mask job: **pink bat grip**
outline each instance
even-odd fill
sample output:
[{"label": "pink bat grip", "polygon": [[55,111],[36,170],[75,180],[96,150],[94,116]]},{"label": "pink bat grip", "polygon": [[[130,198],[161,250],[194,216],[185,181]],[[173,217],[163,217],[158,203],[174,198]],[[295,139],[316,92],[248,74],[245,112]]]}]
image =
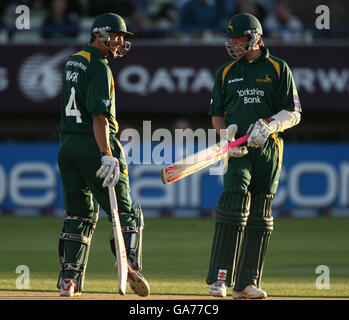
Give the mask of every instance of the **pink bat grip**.
[{"label": "pink bat grip", "polygon": [[228,144],[228,150],[232,150],[231,149],[240,145],[246,142],[247,142],[249,134],[247,134],[233,141]]}]

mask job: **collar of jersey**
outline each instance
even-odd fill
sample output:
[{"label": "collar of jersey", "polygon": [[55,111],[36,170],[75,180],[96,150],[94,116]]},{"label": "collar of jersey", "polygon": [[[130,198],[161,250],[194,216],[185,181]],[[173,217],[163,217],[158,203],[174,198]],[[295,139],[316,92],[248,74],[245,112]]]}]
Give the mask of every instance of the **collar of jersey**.
[{"label": "collar of jersey", "polygon": [[259,49],[261,49],[262,53],[260,56],[251,63],[249,63],[246,59],[242,59],[240,60],[244,62],[242,63],[249,64],[247,65],[257,63],[263,59],[268,58],[270,54],[269,55],[269,51],[268,48],[267,48],[263,46]]},{"label": "collar of jersey", "polygon": [[85,45],[83,49],[84,50],[85,50],[93,54],[94,55],[98,58],[105,59],[107,62],[107,60],[104,55],[102,51],[97,48],[94,47],[90,45]]}]

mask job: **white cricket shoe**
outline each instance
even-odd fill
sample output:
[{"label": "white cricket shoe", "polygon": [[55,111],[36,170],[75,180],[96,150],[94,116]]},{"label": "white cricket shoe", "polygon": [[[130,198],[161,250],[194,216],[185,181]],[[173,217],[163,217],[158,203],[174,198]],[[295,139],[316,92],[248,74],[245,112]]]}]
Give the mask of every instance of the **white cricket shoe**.
[{"label": "white cricket shoe", "polygon": [[239,292],[235,291],[234,290],[232,295],[233,299],[264,299],[267,297],[267,293],[264,291],[260,289],[256,288],[256,286],[252,285],[250,285],[246,287],[241,291]]},{"label": "white cricket shoe", "polygon": [[209,293],[211,296],[218,297],[225,297],[226,295],[226,286],[225,282],[221,280],[218,280],[210,286]]},{"label": "white cricket shoe", "polygon": [[77,288],[77,284],[75,279],[64,279],[61,284],[60,291],[60,296],[63,296],[72,297],[81,295],[81,291],[80,293]]},{"label": "white cricket shoe", "polygon": [[149,295],[150,293],[150,287],[147,281],[142,275],[139,271],[137,271],[133,268],[132,264],[129,260],[128,263],[128,275],[127,280],[131,288],[134,292],[136,294],[140,296],[145,297]]}]

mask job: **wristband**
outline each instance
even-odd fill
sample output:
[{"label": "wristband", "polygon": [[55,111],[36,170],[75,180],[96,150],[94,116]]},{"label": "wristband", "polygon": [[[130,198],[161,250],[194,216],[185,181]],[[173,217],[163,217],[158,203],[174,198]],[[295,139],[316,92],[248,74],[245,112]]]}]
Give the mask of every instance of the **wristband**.
[{"label": "wristband", "polygon": [[110,152],[101,152],[101,157],[106,156],[114,157],[113,156],[111,152]]}]

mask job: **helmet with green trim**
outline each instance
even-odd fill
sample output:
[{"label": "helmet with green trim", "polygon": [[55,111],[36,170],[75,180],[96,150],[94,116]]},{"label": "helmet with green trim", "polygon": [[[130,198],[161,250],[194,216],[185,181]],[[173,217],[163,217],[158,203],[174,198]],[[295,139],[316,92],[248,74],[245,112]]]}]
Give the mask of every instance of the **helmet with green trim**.
[{"label": "helmet with green trim", "polygon": [[239,47],[245,47],[245,52],[241,55],[237,55],[233,52],[233,48],[229,41],[225,43],[229,54],[234,58],[240,58],[246,54],[248,50],[256,45],[260,40],[263,33],[262,27],[258,19],[254,16],[250,14],[244,13],[240,13],[233,16],[228,22],[228,23],[225,35],[230,38],[234,37],[249,36],[248,42]]},{"label": "helmet with green trim", "polygon": [[[108,43],[110,39],[109,33],[112,32],[120,34],[126,36],[133,35],[133,33],[127,31],[126,24],[122,17],[114,13],[107,13],[97,16],[92,25],[91,31],[95,36],[98,39],[105,45],[107,49],[111,52],[109,48]],[[127,41],[124,41],[124,44],[117,50],[117,55],[113,57],[121,57],[131,48],[131,43]]]}]

